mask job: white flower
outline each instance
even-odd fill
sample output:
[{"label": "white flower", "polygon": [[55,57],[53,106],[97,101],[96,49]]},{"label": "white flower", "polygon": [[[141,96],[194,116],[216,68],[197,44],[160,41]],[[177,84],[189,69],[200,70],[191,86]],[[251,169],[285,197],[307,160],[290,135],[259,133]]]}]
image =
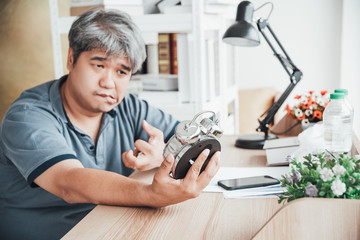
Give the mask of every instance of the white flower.
[{"label": "white flower", "polygon": [[335,165],[332,169],[336,177],[339,177],[343,175],[346,171],[346,170],[343,166],[339,165]]},{"label": "white flower", "polygon": [[323,107],[325,106],[325,101],[323,99],[319,99],[317,103],[319,105]]},{"label": "white flower", "polygon": [[302,117],[303,116],[303,112],[299,109],[296,109],[295,112],[295,116],[298,117]]},{"label": "white flower", "polygon": [[305,104],[309,101],[308,100],[307,96],[302,96],[300,100],[301,103]]},{"label": "white flower", "polygon": [[312,155],[311,162],[313,163],[320,164],[320,159],[316,156]]},{"label": "white flower", "polygon": [[334,175],[334,174],[331,169],[327,168],[323,168],[320,172],[320,177],[323,181],[327,182],[325,181],[330,181]]},{"label": "white flower", "polygon": [[321,97],[321,95],[319,93],[315,92],[312,94],[312,97],[315,101]]},{"label": "white flower", "polygon": [[309,125],[310,123],[308,119],[306,118],[304,118],[301,122],[302,126],[305,127]]},{"label": "white flower", "polygon": [[[313,112],[313,111],[309,109],[308,108],[305,112],[305,114],[308,118]],[[313,106],[311,105],[310,105],[309,108]]]},{"label": "white flower", "polygon": [[336,180],[332,182],[331,189],[334,194],[334,195],[339,196],[343,194],[346,190],[346,185],[341,180],[337,179]]}]

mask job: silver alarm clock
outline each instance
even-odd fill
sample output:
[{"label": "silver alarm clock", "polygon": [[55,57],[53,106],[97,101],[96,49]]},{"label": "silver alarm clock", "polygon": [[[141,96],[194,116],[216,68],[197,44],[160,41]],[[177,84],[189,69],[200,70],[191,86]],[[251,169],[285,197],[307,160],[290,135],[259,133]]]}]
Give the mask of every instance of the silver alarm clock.
[{"label": "silver alarm clock", "polygon": [[[176,179],[181,179],[185,177],[189,169],[202,151],[205,149],[209,149],[210,151],[209,155],[202,167],[201,172],[205,169],[210,159],[214,153],[221,150],[221,146],[219,140],[223,133],[222,129],[219,126],[219,121],[216,117],[215,113],[211,111],[199,112],[191,121],[188,120],[180,122],[175,129],[175,133],[166,144],[163,155],[166,157],[171,153],[175,157],[175,162],[172,169],[172,176]],[[209,113],[213,116],[208,118]]]}]

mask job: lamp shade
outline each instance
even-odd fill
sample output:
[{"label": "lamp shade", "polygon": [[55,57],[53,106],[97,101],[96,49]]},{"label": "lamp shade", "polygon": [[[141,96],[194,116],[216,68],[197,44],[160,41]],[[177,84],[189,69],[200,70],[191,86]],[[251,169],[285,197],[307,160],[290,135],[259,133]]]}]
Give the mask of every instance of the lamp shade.
[{"label": "lamp shade", "polygon": [[231,45],[240,46],[259,46],[260,42],[259,34],[256,28],[252,25],[252,21],[254,9],[252,3],[248,1],[243,1],[238,5],[237,12],[236,21],[233,25],[228,28],[223,37],[223,41]]}]

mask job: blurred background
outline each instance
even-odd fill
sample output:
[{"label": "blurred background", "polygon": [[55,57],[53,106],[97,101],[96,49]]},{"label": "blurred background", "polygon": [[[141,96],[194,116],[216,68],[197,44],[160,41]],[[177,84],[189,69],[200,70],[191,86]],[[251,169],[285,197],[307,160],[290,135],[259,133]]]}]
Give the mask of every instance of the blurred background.
[{"label": "blurred background", "polygon": [[[358,137],[360,133],[360,0],[273,0],[274,8],[269,21],[274,31],[295,64],[304,74],[303,78],[293,91],[291,96],[311,90],[325,90],[332,91],[336,88],[347,88],[349,92],[349,98],[355,109],[354,129]],[[10,104],[17,98],[22,91],[38,84],[54,79],[54,73],[50,24],[49,4],[47,0],[1,0],[0,5],[0,50],[1,54],[0,65],[1,76],[0,83],[0,120],[2,118]],[[240,91],[244,91],[267,88],[272,89],[277,93],[282,93],[289,83],[288,76],[278,61],[272,54],[271,50],[260,36],[262,44],[255,48],[234,48],[234,78]],[[70,12],[70,0],[60,0],[58,4],[60,16],[68,16]],[[64,62],[67,54],[67,39],[64,35],[62,41]],[[255,13],[255,17],[262,17],[267,16],[269,10],[265,8]],[[253,0],[252,2],[256,8],[266,1]],[[233,16],[235,20],[236,6],[241,1],[232,1],[234,6]],[[284,107],[280,110],[284,112]]]}]

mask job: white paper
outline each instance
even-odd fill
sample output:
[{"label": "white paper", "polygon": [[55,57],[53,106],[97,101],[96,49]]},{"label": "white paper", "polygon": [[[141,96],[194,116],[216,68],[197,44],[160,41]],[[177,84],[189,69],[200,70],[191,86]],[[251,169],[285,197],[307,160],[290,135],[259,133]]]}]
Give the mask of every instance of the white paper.
[{"label": "white paper", "polygon": [[238,198],[261,197],[272,197],[277,196],[274,194],[279,194],[283,192],[284,188],[280,187],[280,185],[276,185],[270,186],[253,188],[234,190],[226,190],[216,184],[219,180],[239,178],[242,177],[248,177],[266,175],[279,179],[282,177],[280,176],[289,172],[289,167],[287,166],[285,167],[246,167],[242,168],[226,167],[221,167],[218,172],[214,177],[209,184],[203,191],[206,192],[222,192],[225,198]]}]

